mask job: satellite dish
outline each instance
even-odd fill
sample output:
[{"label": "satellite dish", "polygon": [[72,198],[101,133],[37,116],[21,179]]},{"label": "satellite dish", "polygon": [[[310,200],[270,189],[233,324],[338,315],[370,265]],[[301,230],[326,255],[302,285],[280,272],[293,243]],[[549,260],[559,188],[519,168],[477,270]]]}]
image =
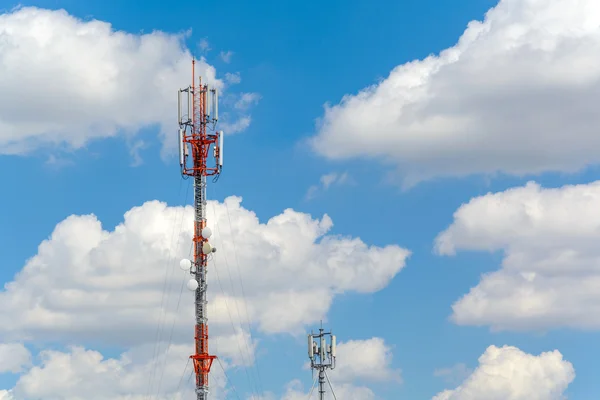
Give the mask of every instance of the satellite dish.
[{"label": "satellite dish", "polygon": [[180,268],[185,271],[190,270],[190,269],[192,265],[191,261],[188,259],[182,259],[180,262]]},{"label": "satellite dish", "polygon": [[208,227],[206,227],[202,229],[201,233],[202,237],[203,237],[207,239],[211,237],[212,235],[212,230]]},{"label": "satellite dish", "polygon": [[203,245],[202,250],[203,254],[207,255],[209,254],[213,251],[213,247],[207,242],[206,241]]},{"label": "satellite dish", "polygon": [[195,291],[198,287],[198,282],[194,279],[190,279],[187,284],[187,288],[191,291]]}]

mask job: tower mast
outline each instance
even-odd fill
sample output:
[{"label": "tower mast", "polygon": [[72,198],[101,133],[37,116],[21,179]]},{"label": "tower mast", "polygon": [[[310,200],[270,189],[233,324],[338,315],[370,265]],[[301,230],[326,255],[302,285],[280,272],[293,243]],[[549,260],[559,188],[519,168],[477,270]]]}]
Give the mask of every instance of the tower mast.
[{"label": "tower mast", "polygon": [[[218,90],[202,84],[201,76],[197,79],[199,85],[195,86],[195,60],[192,60],[192,85],[178,91],[179,154],[181,173],[184,178],[194,178],[194,210],[193,261],[185,259],[180,262],[181,269],[189,270],[192,277],[186,286],[195,293],[195,352],[191,357],[196,377],[196,388],[197,400],[208,400],[209,373],[215,356],[209,354],[208,344],[209,340],[207,310],[206,281],[208,256],[216,250],[208,242],[212,231],[207,227],[206,210],[206,185],[208,176],[214,176],[215,183],[223,167],[223,131],[217,132],[215,128],[218,118]],[[209,166],[208,162],[211,146],[215,165]],[[187,103],[185,109],[182,103]]]},{"label": "tower mast", "polygon": [[[321,325],[321,327],[318,334],[312,333],[308,335],[308,353],[311,364],[311,369],[318,371],[319,385],[319,399],[324,400],[325,396],[326,369],[335,369],[336,353],[336,336],[331,333],[333,332],[325,332]],[[329,344],[327,344],[327,337],[329,337]]]}]

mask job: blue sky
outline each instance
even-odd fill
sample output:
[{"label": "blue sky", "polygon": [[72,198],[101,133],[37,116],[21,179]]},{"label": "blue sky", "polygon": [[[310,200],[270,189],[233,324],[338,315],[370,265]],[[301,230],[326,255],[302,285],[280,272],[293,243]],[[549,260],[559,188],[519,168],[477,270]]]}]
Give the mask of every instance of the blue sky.
[{"label": "blue sky", "polygon": [[[547,189],[597,180],[593,112],[581,105],[595,99],[596,94],[554,79],[562,64],[525,90],[517,74],[542,63],[533,46],[522,45],[522,58],[534,60],[521,65],[508,55],[501,59],[512,70],[493,87],[481,66],[502,52],[501,33],[480,45],[451,67],[442,66],[428,94],[415,115],[433,115],[436,109],[456,130],[436,127],[417,138],[416,117],[412,125],[402,119],[412,111],[395,118],[392,111],[401,107],[402,83],[392,87],[381,109],[355,102],[324,118],[324,103],[334,107],[346,96],[390,79],[393,68],[454,46],[472,20],[481,20],[497,1],[436,2],[431,0],[369,3],[365,1],[293,2],[179,2],[168,6],[156,1],[90,1],[28,1],[21,4],[51,10],[63,9],[76,19],[108,21],[114,30],[137,34],[159,30],[173,35],[193,29],[184,46],[216,69],[217,79],[239,72],[242,82],[225,87],[222,110],[231,114],[230,124],[243,114],[252,116],[247,130],[226,136],[226,168],[218,183],[209,185],[208,197],[219,202],[230,196],[241,196],[244,209],[254,211],[262,223],[290,208],[318,219],[327,214],[334,222],[327,235],[358,238],[371,247],[397,245],[412,252],[403,268],[379,290],[339,290],[326,312],[326,323],[342,342],[382,338],[394,356],[385,371],[401,370],[402,380],[374,381],[359,370],[347,370],[352,382],[338,378],[340,385],[366,386],[382,399],[429,399],[446,389],[456,389],[469,374],[447,382],[433,371],[462,364],[474,371],[488,346],[513,346],[530,355],[556,350],[574,367],[576,377],[564,392],[570,399],[593,399],[600,389],[592,367],[600,352],[594,345],[600,324],[579,322],[575,310],[558,310],[562,296],[530,315],[527,310],[504,314],[491,305],[479,305],[485,315],[476,316],[468,306],[455,312],[464,323],[452,322],[452,305],[483,281],[482,274],[500,270],[505,253],[524,254],[529,261],[553,247],[541,242],[552,210],[572,209],[560,202],[540,207],[540,224],[516,221],[513,228],[519,232],[531,229],[530,246],[494,231],[492,205],[466,209],[464,218],[454,212],[474,198],[523,186],[532,179]],[[163,119],[142,118],[145,103],[162,104],[144,94],[131,96],[133,133],[121,133],[88,141],[80,149],[70,147],[72,137],[87,137],[86,124],[75,125],[69,140],[48,143],[39,138],[55,134],[56,127],[40,128],[24,140],[19,130],[0,137],[0,174],[5,190],[0,198],[1,281],[11,283],[59,222],[71,215],[94,214],[108,232],[123,222],[123,214],[147,201],[158,200],[173,206],[192,203],[180,181],[176,157],[161,157]],[[300,378],[306,391],[312,383],[310,372],[302,368],[307,359],[303,334],[265,329],[258,320],[252,322],[252,338],[261,340],[256,351],[258,363],[248,367],[234,367],[227,373],[240,396],[251,395],[258,378],[247,378],[258,369],[261,388],[282,397],[287,383]],[[81,335],[64,335],[48,341],[39,338],[44,329],[24,326],[14,328],[34,356],[41,349],[54,348],[65,352],[71,344],[102,352],[105,358],[116,358],[133,345]],[[528,27],[528,10],[541,7],[530,0],[506,0],[496,24],[512,19]],[[542,93],[568,98],[561,105],[532,102],[521,106],[544,123],[529,122],[504,105]],[[596,257],[570,243],[573,236],[584,242],[584,234],[566,234],[567,226],[559,224],[549,243],[589,256],[592,271]],[[451,226],[458,228],[449,235],[458,255],[448,256],[435,253],[435,238]],[[502,83],[509,93],[490,99],[483,94],[467,98],[457,87],[497,90]],[[231,106],[242,93],[258,93],[261,100],[246,111]],[[579,14],[552,20],[558,31],[585,25]],[[10,141],[36,143],[34,151],[8,155]],[[523,200],[501,197],[494,198],[500,210],[526,204],[528,193]],[[10,390],[16,385],[20,374],[0,374],[0,389]],[[132,143],[143,139],[142,164],[133,167]],[[589,306],[592,314],[599,297],[567,302],[565,307]],[[472,132],[486,132],[488,145],[468,144]],[[29,108],[27,96],[3,87],[22,108]],[[321,177],[328,174],[350,177],[319,188]],[[512,295],[483,292],[503,306]],[[19,124],[1,110],[7,102],[0,102],[0,124]],[[460,108],[475,104],[490,105],[481,114]],[[563,283],[548,280],[542,287],[558,293]],[[560,1],[554,1],[540,14],[556,15]],[[544,32],[555,32],[533,17],[529,23]],[[16,4],[0,0],[0,10],[8,15]],[[61,101],[63,95],[44,88],[40,94]],[[170,140],[176,141],[175,110],[170,109],[172,123]],[[14,342],[9,327],[0,333],[3,342]],[[591,189],[562,200],[598,195]],[[41,64],[38,71],[52,79],[53,69]],[[305,322],[298,317],[305,331],[317,327],[316,321]],[[437,145],[439,131],[454,139]],[[585,2],[589,13],[600,18],[600,10]],[[585,215],[571,219],[573,224],[596,218]],[[578,266],[577,260],[562,266],[562,273]],[[511,218],[509,211],[498,211],[498,221]],[[305,195],[314,184],[319,187],[313,199]],[[451,399],[473,399],[458,390]],[[593,87],[598,78],[581,73]],[[211,50],[201,50],[201,40],[208,41]],[[229,63],[218,54],[232,51]],[[361,364],[361,356],[353,355],[352,365]],[[30,398],[15,390],[15,399]],[[556,392],[539,399],[558,399]],[[365,111],[360,121],[350,115]],[[252,275],[262,274],[258,262]],[[393,134],[409,139],[393,141]],[[560,137],[569,145],[555,145]],[[70,399],[64,390],[57,398]],[[417,183],[403,186],[403,179]],[[595,275],[581,275],[592,282]],[[444,87],[443,96],[433,96]],[[548,385],[543,376],[538,385]]]}]

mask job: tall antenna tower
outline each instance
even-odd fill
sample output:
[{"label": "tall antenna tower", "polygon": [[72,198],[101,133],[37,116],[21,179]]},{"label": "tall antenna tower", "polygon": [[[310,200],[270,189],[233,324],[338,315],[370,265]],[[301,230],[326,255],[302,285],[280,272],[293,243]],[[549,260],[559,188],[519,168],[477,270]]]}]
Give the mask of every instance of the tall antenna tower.
[{"label": "tall antenna tower", "polygon": [[[206,222],[206,177],[214,176],[213,182],[217,181],[223,166],[223,131],[217,132],[215,128],[218,118],[218,90],[202,84],[201,76],[198,80],[198,86],[195,85],[195,60],[192,60],[192,85],[178,91],[179,155],[181,173],[185,180],[191,176],[194,180],[194,231],[193,242],[194,256],[193,261],[187,259],[181,260],[180,267],[184,270],[189,270],[192,276],[187,285],[188,289],[195,292],[195,352],[191,357],[196,377],[196,388],[197,400],[207,400],[210,368],[216,356],[209,354],[208,343],[209,338],[207,320],[207,299],[206,295],[207,285],[206,281],[208,256],[217,250],[207,242],[212,233]],[[214,166],[207,166],[211,147],[214,160]],[[186,108],[182,105],[187,96]]]},{"label": "tall antenna tower", "polygon": [[[336,353],[336,336],[329,332],[325,332],[323,328],[321,327],[318,334],[312,333],[308,335],[308,353],[311,364],[311,369],[318,370],[319,376],[319,399],[324,400],[325,390],[326,369],[335,369]],[[327,337],[329,337],[329,344],[327,344]]]}]

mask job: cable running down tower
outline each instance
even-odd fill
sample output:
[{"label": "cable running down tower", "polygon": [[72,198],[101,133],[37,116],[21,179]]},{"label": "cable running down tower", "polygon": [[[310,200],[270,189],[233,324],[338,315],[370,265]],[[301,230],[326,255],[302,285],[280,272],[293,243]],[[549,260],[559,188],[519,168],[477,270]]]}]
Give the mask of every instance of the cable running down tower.
[{"label": "cable running down tower", "polygon": [[[213,182],[217,181],[223,166],[223,131],[215,131],[218,118],[218,90],[202,84],[201,76],[198,80],[198,86],[195,85],[195,60],[192,60],[192,84],[186,88],[178,90],[179,156],[181,172],[184,179],[192,177],[194,181],[194,214],[193,261],[184,258],[180,264],[181,269],[189,271],[192,277],[187,284],[188,289],[195,292],[195,352],[191,357],[196,377],[196,388],[197,400],[207,400],[210,368],[216,356],[209,354],[208,344],[209,338],[208,329],[206,289],[207,262],[210,254],[217,250],[207,242],[213,232],[207,227],[206,214],[206,181],[208,176],[214,176]],[[214,165],[208,166],[208,160],[212,146]]]}]

